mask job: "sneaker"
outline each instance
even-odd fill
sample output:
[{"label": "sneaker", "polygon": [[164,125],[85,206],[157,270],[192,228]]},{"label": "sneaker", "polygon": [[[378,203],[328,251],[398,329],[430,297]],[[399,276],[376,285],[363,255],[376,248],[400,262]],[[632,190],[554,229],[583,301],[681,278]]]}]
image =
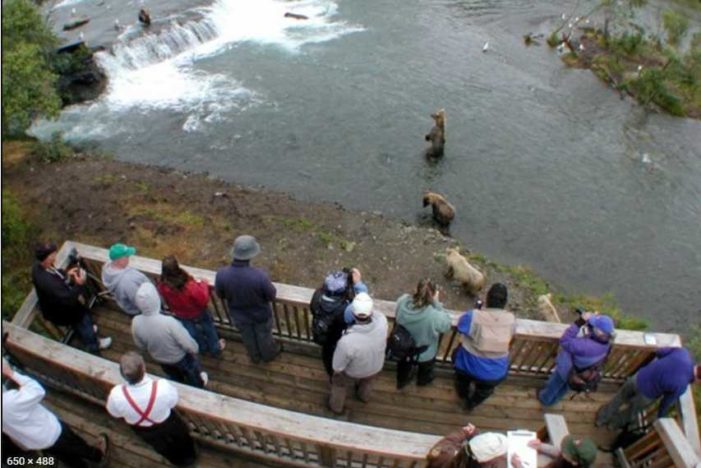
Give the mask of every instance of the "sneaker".
[{"label": "sneaker", "polygon": [[201,380],[202,378],[203,386],[205,386],[206,387],[208,383],[208,374],[204,371],[200,373]]},{"label": "sneaker", "polygon": [[112,338],[108,337],[104,337],[106,338],[101,338],[98,340],[99,344],[99,349],[102,350],[107,349],[111,346],[112,342]]}]

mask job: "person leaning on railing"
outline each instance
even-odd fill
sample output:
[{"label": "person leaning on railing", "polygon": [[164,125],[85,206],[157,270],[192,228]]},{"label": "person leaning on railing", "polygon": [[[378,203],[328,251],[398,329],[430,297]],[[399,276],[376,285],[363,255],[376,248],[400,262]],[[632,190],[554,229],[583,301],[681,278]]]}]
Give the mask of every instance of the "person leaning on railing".
[{"label": "person leaning on railing", "polygon": [[[87,468],[91,462],[104,466],[108,459],[109,440],[106,434],[100,434],[100,438],[97,446],[91,446],[55,415],[40,403],[46,394],[43,387],[35,380],[16,371],[3,358],[2,363],[2,376],[18,384],[19,389],[6,389],[3,385],[2,400],[2,433],[10,438],[20,449],[32,451],[42,450],[52,466],[57,466],[56,460],[47,457],[55,457],[66,465],[75,468]],[[21,458],[26,462],[33,459]]]},{"label": "person leaning on railing", "polygon": [[556,366],[545,386],[537,394],[538,399],[542,405],[549,406],[554,405],[564,397],[570,390],[571,375],[573,371],[584,370],[602,364],[610,352],[614,330],[613,320],[608,316],[590,312],[583,312],[579,318],[567,328],[560,339],[560,348],[556,358]]},{"label": "person leaning on railing", "polygon": [[76,266],[67,271],[54,266],[57,254],[57,246],[53,243],[43,243],[36,246],[35,251],[36,261],[32,268],[32,279],[37,295],[40,309],[44,318],[58,326],[71,326],[89,353],[99,354],[99,350],[108,348],[111,344],[111,338],[98,338],[96,327],[93,323],[86,301],[85,294],[86,272]]},{"label": "person leaning on railing", "polygon": [[135,296],[138,289],[143,283],[150,282],[149,278],[145,274],[133,267],[129,266],[130,257],[136,254],[136,248],[119,243],[111,245],[109,252],[109,257],[110,261],[104,264],[101,273],[101,278],[102,282],[109,292],[113,295],[115,300],[118,305],[127,315],[134,316],[139,314],[140,312],[135,302]]},{"label": "person leaning on railing", "polygon": [[448,331],[451,327],[451,315],[444,308],[440,301],[440,292],[438,288],[429,278],[419,280],[413,295],[405,294],[397,299],[395,319],[397,324],[406,328],[416,343],[417,347],[425,348],[416,358],[412,357],[398,362],[397,369],[397,388],[400,389],[410,383],[413,378],[415,360],[418,368],[417,385],[422,386],[430,384],[434,379],[434,366],[440,334]]},{"label": "person leaning on railing", "polygon": [[239,331],[251,363],[269,362],[275,359],[282,350],[281,344],[275,342],[272,332],[273,320],[271,302],[275,300],[277,292],[267,273],[261,269],[251,266],[250,261],[259,254],[261,250],[260,246],[254,237],[249,235],[243,235],[236,238],[231,252],[233,259],[232,264],[217,271],[215,279],[215,289],[218,296],[227,302],[231,319]]},{"label": "person leaning on railing", "polygon": [[627,380],[610,402],[599,409],[595,423],[597,427],[606,425],[611,429],[624,429],[635,420],[637,414],[661,398],[657,416],[661,418],[666,416],[670,408],[687,389],[692,382],[701,383],[701,365],[695,365],[690,352],[685,348],[667,348],[659,348],[656,353],[656,359],[641,369]]},{"label": "person leaning on railing", "polygon": [[[508,445],[506,436],[500,433],[492,432],[481,433],[473,424],[468,424],[460,429],[447,435],[437,442],[430,450],[427,456],[427,468],[507,468]],[[514,454],[511,459],[511,467],[516,468],[524,468],[518,455]]]},{"label": "person leaning on railing", "polygon": [[534,448],[537,452],[553,459],[553,461],[546,465],[545,468],[571,468],[576,467],[587,468],[593,465],[597,456],[597,446],[590,438],[577,439],[570,435],[563,438],[559,448],[549,444],[544,443],[537,439],[533,440],[528,443],[529,447]]},{"label": "person leaning on railing", "polygon": [[500,283],[496,283],[489,288],[486,299],[486,310],[470,310],[459,318],[457,329],[460,334],[461,343],[454,351],[452,357],[454,365],[457,392],[465,402],[465,410],[470,411],[487,399],[494,391],[495,387],[507,377],[509,365],[509,346],[515,332],[515,315],[505,310],[508,297],[507,287]]},{"label": "person leaning on railing", "polygon": [[157,284],[157,288],[171,312],[183,325],[197,342],[200,354],[209,353],[214,357],[220,358],[226,342],[219,338],[211,313],[208,307],[210,296],[210,290],[208,282],[195,280],[192,276],[179,266],[177,259],[173,256],[166,256],[162,261],[161,275]]},{"label": "person leaning on railing", "polygon": [[110,415],[118,419],[123,418],[136,434],[174,465],[185,466],[191,465],[196,461],[197,455],[194,442],[185,423],[175,410],[179,398],[177,390],[167,379],[151,379],[146,373],[144,360],[140,354],[130,351],[120,357],[120,373],[127,383],[113,387],[107,399],[106,408]]}]

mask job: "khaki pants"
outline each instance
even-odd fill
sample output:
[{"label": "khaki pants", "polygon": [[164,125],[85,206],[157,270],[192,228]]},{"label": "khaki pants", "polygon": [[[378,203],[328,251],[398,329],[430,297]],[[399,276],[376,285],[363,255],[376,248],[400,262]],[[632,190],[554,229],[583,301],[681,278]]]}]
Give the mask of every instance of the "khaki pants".
[{"label": "khaki pants", "polygon": [[355,391],[357,398],[363,402],[368,402],[370,394],[372,382],[379,373],[363,378],[354,378],[349,376],[344,373],[333,373],[331,385],[331,393],[329,399],[329,408],[335,413],[339,414],[343,412],[345,402],[348,389],[352,387]]}]

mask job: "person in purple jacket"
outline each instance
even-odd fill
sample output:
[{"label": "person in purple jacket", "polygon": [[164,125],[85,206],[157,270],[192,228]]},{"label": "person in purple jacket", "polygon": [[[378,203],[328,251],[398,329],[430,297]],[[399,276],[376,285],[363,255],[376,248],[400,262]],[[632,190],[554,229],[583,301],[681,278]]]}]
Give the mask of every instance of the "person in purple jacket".
[{"label": "person in purple jacket", "polygon": [[274,341],[272,333],[273,319],[271,303],[276,298],[276,289],[267,275],[263,270],[250,266],[250,260],[260,253],[260,246],[254,237],[249,235],[243,235],[236,238],[232,251],[233,261],[231,265],[221,269],[217,272],[215,280],[215,289],[218,295],[227,302],[231,319],[240,332],[242,340],[251,361],[255,363],[272,361],[281,351],[281,346]]},{"label": "person in purple jacket", "polygon": [[[656,353],[657,359],[643,367],[626,381],[612,400],[597,411],[596,427],[607,425],[611,429],[624,429],[629,423],[633,422],[638,413],[661,397],[657,418],[665,417],[671,406],[686,390],[688,385],[694,382],[701,383],[701,365],[695,365],[689,351],[685,348],[660,348]],[[627,406],[621,410],[622,405]]]},{"label": "person in purple jacket", "polygon": [[538,392],[538,399],[543,406],[552,406],[561,400],[569,391],[568,378],[573,366],[578,370],[583,370],[602,362],[607,357],[614,332],[614,324],[612,319],[608,316],[590,312],[583,312],[580,317],[566,329],[560,340],[560,349],[556,358],[556,366],[544,388]]}]

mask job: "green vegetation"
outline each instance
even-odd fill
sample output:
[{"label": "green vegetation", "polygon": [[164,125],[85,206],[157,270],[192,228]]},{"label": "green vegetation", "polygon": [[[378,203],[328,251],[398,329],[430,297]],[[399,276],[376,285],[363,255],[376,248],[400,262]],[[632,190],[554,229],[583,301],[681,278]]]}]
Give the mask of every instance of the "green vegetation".
[{"label": "green vegetation", "polygon": [[2,136],[22,135],[36,116],[53,117],[57,115],[61,105],[61,101],[55,89],[57,78],[51,67],[51,57],[58,42],[41,16],[37,7],[28,0],[8,0],[3,3],[2,40],[3,47],[2,88]]},{"label": "green vegetation", "polygon": [[67,158],[73,156],[74,152],[70,145],[64,142],[61,132],[54,132],[50,140],[45,142],[37,141],[32,144],[32,154],[36,156],[44,162],[49,163],[57,162]]},{"label": "green vegetation", "polygon": [[35,232],[34,226],[28,222],[22,214],[22,210],[14,195],[6,190],[2,190],[2,262],[1,303],[2,319],[10,319],[21,305],[24,299],[31,288],[30,272],[27,266],[31,264],[33,260],[31,254],[31,245]]},{"label": "green vegetation", "polygon": [[[628,0],[622,1],[602,0],[594,9],[579,18],[579,22],[601,8],[606,19],[602,30],[585,29],[579,40],[583,47],[563,55],[563,60],[570,66],[589,68],[598,76],[618,89],[635,97],[642,105],[659,107],[672,115],[701,118],[701,32],[694,35],[686,52],[680,48],[689,28],[688,17],[672,9],[662,12],[660,21],[664,28],[665,41],[660,34],[647,34],[645,29],[633,22],[634,10],[644,5],[647,0]],[[553,48],[563,40],[557,34],[565,27],[562,23],[548,38],[548,44]],[[574,33],[575,25],[568,23],[570,37]]]}]

